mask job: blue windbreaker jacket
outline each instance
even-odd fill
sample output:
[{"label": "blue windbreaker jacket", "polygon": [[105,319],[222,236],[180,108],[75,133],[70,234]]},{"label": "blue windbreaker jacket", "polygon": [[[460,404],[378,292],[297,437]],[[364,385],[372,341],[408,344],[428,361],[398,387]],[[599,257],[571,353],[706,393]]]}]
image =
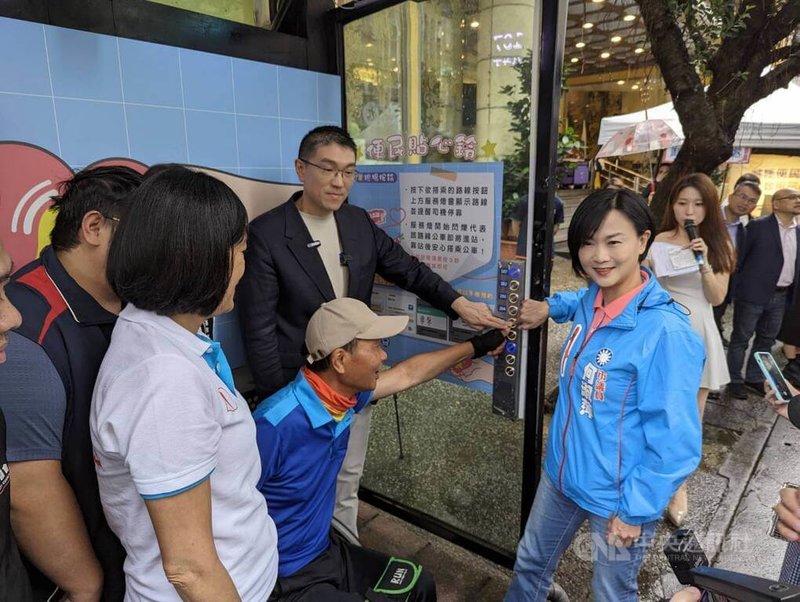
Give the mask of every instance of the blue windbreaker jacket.
[{"label": "blue windbreaker jacket", "polygon": [[593,306],[598,289],[597,284],[573,293],[559,293],[548,299],[551,318],[557,322],[573,321],[573,328],[563,348],[559,369],[559,397],[550,426],[544,469],[552,483],[565,495],[586,511],[604,517],[617,516],[627,524],[640,525],[658,519],[681,482],[696,469],[701,457],[702,433],[696,400],[705,358],[704,344],[692,329],[685,308],[676,304],[648,270],[650,280],[618,317],[586,337],[594,313]]}]

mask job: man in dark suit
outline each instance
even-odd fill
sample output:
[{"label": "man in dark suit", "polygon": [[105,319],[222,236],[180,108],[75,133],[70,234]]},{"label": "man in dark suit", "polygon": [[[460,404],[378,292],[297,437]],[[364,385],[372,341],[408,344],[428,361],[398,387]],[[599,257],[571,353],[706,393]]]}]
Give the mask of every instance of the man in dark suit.
[{"label": "man in dark suit", "polygon": [[[455,319],[459,318],[475,328],[505,328],[506,322],[493,316],[487,305],[467,300],[425,265],[412,256],[374,224],[364,209],[345,203],[356,176],[356,145],[347,132],[336,126],[323,126],[310,131],[301,142],[294,168],[304,188],[282,205],[254,220],[250,225],[245,275],[240,284],[237,297],[248,360],[260,396],[270,395],[294,379],[304,360],[304,342],[306,326],[314,312],[325,302],[342,297],[357,298],[369,306],[375,274],[415,294]],[[352,426],[348,453],[338,480],[336,517],[356,534],[357,490],[366,452],[370,412],[367,408]]]},{"label": "man in dark suit", "polygon": [[736,185],[732,193],[728,196],[727,203],[722,205],[721,209],[725,225],[737,254],[737,271],[731,274],[728,287],[728,292],[724,301],[720,305],[713,307],[715,322],[726,347],[729,343],[722,334],[723,330],[722,323],[724,315],[730,303],[732,291],[734,290],[736,275],[741,266],[741,261],[746,233],[746,227],[750,220],[749,215],[761,196],[761,190],[758,184],[752,181],[743,180]]},{"label": "man in dark suit", "polygon": [[[733,293],[734,313],[733,330],[727,356],[731,380],[728,391],[731,396],[742,399],[747,397],[745,386],[763,395],[763,377],[754,359],[754,352],[770,351],[778,333],[787,305],[798,292],[797,282],[800,277],[800,259],[797,251],[800,246],[800,234],[795,219],[800,213],[800,192],[793,189],[782,189],[775,192],[772,198],[773,214],[750,222],[747,230],[736,287]],[[749,340],[755,332],[755,338],[743,380],[741,373]]]}]

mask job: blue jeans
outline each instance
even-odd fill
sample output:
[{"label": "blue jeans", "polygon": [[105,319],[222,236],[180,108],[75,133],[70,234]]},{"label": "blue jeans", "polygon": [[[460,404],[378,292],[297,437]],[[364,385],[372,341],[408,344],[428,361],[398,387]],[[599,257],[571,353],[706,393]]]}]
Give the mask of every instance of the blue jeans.
[{"label": "blue jeans", "polygon": [[750,338],[755,334],[755,338],[745,371],[744,381],[751,383],[762,383],[764,378],[754,358],[754,353],[762,351],[769,352],[777,337],[787,305],[787,292],[775,292],[767,305],[760,305],[742,301],[734,301],[733,327],[728,348],[727,357],[728,366],[732,383],[743,383],[742,370]]},{"label": "blue jeans", "polygon": [[525,531],[518,547],[513,577],[504,602],[538,602],[546,600],[554,572],[561,557],[573,540],[574,534],[583,522],[588,519],[591,533],[591,541],[576,541],[578,555],[582,557],[590,548],[593,565],[592,588],[594,599],[601,602],[636,602],[638,598],[638,574],[644,555],[652,541],[657,521],[642,525],[641,538],[629,548],[617,548],[606,543],[606,528],[608,519],[589,513],[582,509],[556,489],[544,473],[540,481]]}]

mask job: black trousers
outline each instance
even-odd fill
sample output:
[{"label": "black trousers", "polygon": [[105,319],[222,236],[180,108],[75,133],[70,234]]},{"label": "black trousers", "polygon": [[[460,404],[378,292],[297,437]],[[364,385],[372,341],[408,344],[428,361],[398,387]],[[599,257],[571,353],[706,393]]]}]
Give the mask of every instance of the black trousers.
[{"label": "black trousers", "polygon": [[[269,601],[286,602],[364,602],[367,590],[375,585],[381,577],[390,557],[384,554],[349,544],[332,530],[330,544],[327,550],[305,567],[288,577],[279,577]],[[436,590],[434,580],[430,573],[423,569],[419,579],[408,599],[414,602],[436,602]]]}]

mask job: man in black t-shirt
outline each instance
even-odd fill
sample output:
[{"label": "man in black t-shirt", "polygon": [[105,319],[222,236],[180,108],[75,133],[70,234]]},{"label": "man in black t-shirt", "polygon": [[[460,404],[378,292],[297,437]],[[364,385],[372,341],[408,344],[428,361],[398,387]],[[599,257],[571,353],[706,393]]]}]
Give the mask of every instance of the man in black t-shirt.
[{"label": "man in black t-shirt", "polygon": [[[31,600],[30,586],[27,575],[21,561],[13,535],[10,522],[10,476],[6,458],[6,426],[4,416],[0,410],[0,600],[10,602],[27,602]],[[0,240],[0,364],[5,361],[5,351],[7,344],[6,333],[22,324],[20,314],[5,296],[4,287],[9,280],[12,269],[11,259],[4,249]]]}]

